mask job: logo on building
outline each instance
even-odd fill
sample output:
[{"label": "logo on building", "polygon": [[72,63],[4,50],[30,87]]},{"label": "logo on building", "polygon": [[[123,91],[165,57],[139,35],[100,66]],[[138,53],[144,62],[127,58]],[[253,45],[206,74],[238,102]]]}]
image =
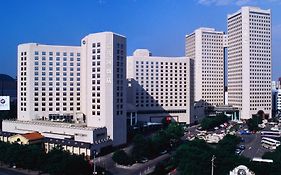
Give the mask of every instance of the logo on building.
[{"label": "logo on building", "polygon": [[10,102],[9,104],[10,100],[10,97],[8,96],[0,96],[0,111],[3,110],[10,110]]}]

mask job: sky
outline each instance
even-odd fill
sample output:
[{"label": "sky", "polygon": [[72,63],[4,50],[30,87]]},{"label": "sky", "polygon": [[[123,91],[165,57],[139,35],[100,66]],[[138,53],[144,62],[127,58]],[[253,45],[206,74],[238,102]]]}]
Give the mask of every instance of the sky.
[{"label": "sky", "polygon": [[235,12],[243,6],[258,6],[264,9],[272,9],[272,56],[273,74],[272,79],[275,80],[281,75],[281,0],[1,0],[0,7],[0,72],[16,78],[17,60],[17,44],[32,42],[44,44],[69,45],[78,46],[82,38],[90,33],[105,31],[110,31],[127,36],[127,54],[131,56],[135,49],[142,48],[146,48],[150,50],[153,55],[162,56],[184,56],[185,44],[185,35],[191,33],[196,29],[200,27],[211,27],[221,31],[226,31],[227,21],[227,15]]}]

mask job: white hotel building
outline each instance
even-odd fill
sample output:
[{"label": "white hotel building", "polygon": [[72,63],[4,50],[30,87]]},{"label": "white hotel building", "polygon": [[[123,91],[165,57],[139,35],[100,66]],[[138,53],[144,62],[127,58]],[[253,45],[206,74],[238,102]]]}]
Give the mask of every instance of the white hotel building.
[{"label": "white hotel building", "polygon": [[81,40],[81,46],[56,46],[33,43],[22,44],[18,46],[18,121],[3,121],[3,132],[22,133],[37,131],[46,137],[61,138],[59,139],[70,138],[74,140],[92,144],[110,140],[113,140],[113,145],[118,145],[126,143],[126,47],[126,37],[110,32],[104,32],[88,35]]},{"label": "white hotel building", "polygon": [[271,117],[271,26],[271,10],[265,10],[255,7],[242,7],[240,10],[232,14],[228,15],[228,104],[238,107],[241,112],[241,119],[249,119],[260,110],[263,110],[268,117]]},{"label": "white hotel building", "polygon": [[170,117],[172,120],[185,123],[190,123],[190,105],[189,78],[190,74],[189,65],[189,60],[185,57],[165,57],[151,56],[151,53],[145,49],[139,49],[134,52],[133,56],[127,56],[127,68],[128,90],[128,117],[133,117],[129,115],[134,115],[140,121],[155,122],[159,122],[165,117]]},{"label": "white hotel building", "polygon": [[212,28],[199,28],[192,33],[186,36],[186,56],[191,59],[193,72],[194,73],[193,78],[192,85],[191,89],[194,89],[194,101],[198,101],[203,100],[207,106],[209,105],[213,106],[222,105],[224,104],[224,49],[227,45],[226,35],[221,31],[217,31]]}]

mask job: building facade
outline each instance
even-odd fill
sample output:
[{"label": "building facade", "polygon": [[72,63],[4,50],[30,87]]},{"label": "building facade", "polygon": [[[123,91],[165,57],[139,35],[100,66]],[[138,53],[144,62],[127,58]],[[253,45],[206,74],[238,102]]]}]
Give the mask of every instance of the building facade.
[{"label": "building facade", "polygon": [[128,107],[130,107],[129,111],[134,112],[137,116],[138,120],[144,121],[157,122],[161,121],[164,117],[168,117],[177,122],[190,123],[190,105],[189,78],[190,74],[189,65],[189,60],[185,57],[161,57],[151,56],[151,53],[145,49],[139,49],[134,52],[133,56],[128,56],[127,61],[128,96]]},{"label": "building facade", "polygon": [[81,79],[83,83],[81,84],[82,94],[83,94],[81,100],[83,114],[87,115],[87,126],[95,127],[106,126],[108,132],[108,136],[114,140],[115,139],[114,144],[117,145],[126,143],[126,137],[127,133],[126,126],[126,89],[127,85],[126,80],[126,37],[108,32],[105,33],[91,34],[82,39],[81,45],[82,49],[82,61],[81,65],[83,68],[81,74]]},{"label": "building facade", "polygon": [[224,104],[224,59],[225,37],[224,32],[218,31],[212,28],[199,28],[192,33],[186,36],[186,56],[191,59],[193,63],[194,75],[193,86],[195,86],[190,89],[194,89],[194,101],[198,101],[203,100],[209,105],[215,106]]},{"label": "building facade", "polygon": [[228,15],[228,90],[228,104],[239,108],[241,112],[241,119],[249,119],[260,110],[264,111],[266,116],[271,117],[271,10],[265,10],[255,7],[242,7],[240,10],[232,14]]},{"label": "building facade", "polygon": [[280,115],[281,111],[281,89],[272,89],[272,112],[273,116]]},{"label": "building facade", "polygon": [[[76,141],[80,141],[84,143],[95,143],[112,140],[114,146],[126,143],[126,69],[126,37],[110,32],[102,32],[88,35],[81,40],[81,46],[61,46],[43,45],[35,43],[22,44],[18,46],[18,121],[13,122],[7,121],[3,121],[3,131],[18,133],[26,132],[32,130],[42,133],[45,137],[61,139],[70,137]],[[83,131],[88,131],[84,135]],[[107,128],[101,130],[98,128]]]}]

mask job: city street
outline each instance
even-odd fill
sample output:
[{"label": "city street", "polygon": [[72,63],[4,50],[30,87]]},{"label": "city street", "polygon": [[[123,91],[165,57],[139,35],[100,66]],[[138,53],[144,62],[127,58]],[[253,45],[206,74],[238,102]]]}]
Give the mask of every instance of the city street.
[{"label": "city street", "polygon": [[14,171],[2,168],[0,168],[0,175],[26,175],[28,174],[21,173]]},{"label": "city street", "polygon": [[244,135],[240,135],[245,141],[243,144],[243,141],[240,145],[244,144],[245,146],[246,147],[244,151],[243,150],[242,155],[251,159],[255,157],[262,157],[262,156],[265,152],[270,151],[267,149],[262,147],[261,144],[261,137],[260,133],[255,133],[257,134]]},{"label": "city street", "polygon": [[[170,156],[168,153],[155,158],[155,159],[149,161],[145,163],[137,163],[129,167],[126,167],[116,166],[115,162],[112,159],[112,153],[109,154],[101,157],[96,158],[95,163],[96,161],[96,165],[103,167],[108,171],[115,175],[143,175],[152,172],[154,169],[156,164],[166,159]],[[131,146],[128,147],[123,149],[126,151],[126,152],[131,149]]]}]

